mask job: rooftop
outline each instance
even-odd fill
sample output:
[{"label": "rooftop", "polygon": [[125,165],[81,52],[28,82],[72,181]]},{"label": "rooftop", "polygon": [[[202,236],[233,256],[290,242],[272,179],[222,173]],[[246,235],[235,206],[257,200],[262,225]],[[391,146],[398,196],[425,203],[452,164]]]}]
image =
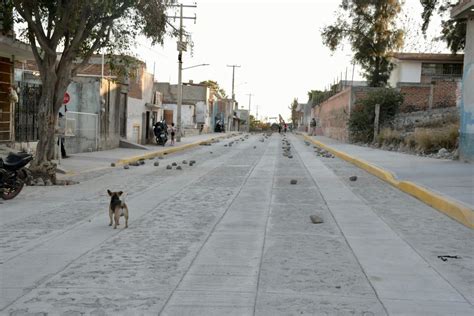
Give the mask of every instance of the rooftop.
[{"label": "rooftop", "polygon": [[441,54],[421,53],[393,53],[393,57],[399,60],[421,61],[440,62],[457,62],[462,63],[464,58],[464,54]]}]

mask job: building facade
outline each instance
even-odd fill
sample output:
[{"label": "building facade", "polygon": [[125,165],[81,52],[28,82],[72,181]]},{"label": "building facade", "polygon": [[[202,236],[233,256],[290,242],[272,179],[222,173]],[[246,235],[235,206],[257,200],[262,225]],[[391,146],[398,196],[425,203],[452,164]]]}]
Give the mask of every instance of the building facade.
[{"label": "building facade", "polygon": [[474,0],[463,0],[451,11],[451,16],[456,19],[465,19],[467,23],[465,51],[464,55],[463,82],[462,92],[460,106],[461,121],[460,132],[460,159],[467,161],[474,161]]}]

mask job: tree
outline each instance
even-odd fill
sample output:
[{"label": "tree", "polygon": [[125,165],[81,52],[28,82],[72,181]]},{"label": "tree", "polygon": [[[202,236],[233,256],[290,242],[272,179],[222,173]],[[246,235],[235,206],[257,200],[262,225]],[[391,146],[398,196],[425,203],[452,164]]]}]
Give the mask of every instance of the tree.
[{"label": "tree", "polygon": [[291,119],[293,126],[293,128],[296,128],[298,125],[298,114],[296,110],[298,106],[298,99],[296,98],[295,97],[289,108],[291,111]]},{"label": "tree", "polygon": [[55,175],[51,174],[52,160],[54,156],[54,136],[58,113],[63,101],[63,97],[72,78],[80,68],[87,64],[90,57],[101,49],[126,51],[138,35],[142,34],[151,39],[153,44],[162,43],[166,30],[167,17],[165,11],[174,0],[12,0],[20,22],[26,22],[26,35],[30,43],[37,64],[39,69],[42,82],[42,91],[39,103],[38,114],[39,128],[38,132],[39,138],[35,159],[30,167],[40,173],[49,172],[50,177],[55,181]]},{"label": "tree", "polygon": [[310,90],[312,91],[308,91],[308,103],[312,105],[313,106],[319,103],[324,97],[326,93],[324,91],[316,90]]},{"label": "tree", "polygon": [[223,98],[226,98],[227,96],[225,90],[219,86],[219,84],[215,81],[211,80],[208,80],[200,82],[200,84],[203,84],[207,86],[213,90],[218,92]]},{"label": "tree", "polygon": [[442,28],[441,35],[437,38],[445,41],[453,54],[463,50],[465,46],[465,43],[467,27],[466,20],[451,20],[449,17],[449,13],[453,7],[459,4],[460,0],[453,4],[451,0],[420,0],[420,2],[423,7],[422,19],[423,19],[422,31],[426,33],[433,15],[436,11],[443,19],[441,23]]},{"label": "tree", "polygon": [[391,53],[401,48],[403,44],[403,31],[397,28],[396,23],[396,19],[401,9],[401,5],[399,0],[342,0],[339,16],[333,25],[327,26],[323,29],[322,34],[324,44],[334,51],[342,44],[343,40],[347,39],[350,43],[355,54],[354,59],[363,69],[370,86],[377,87],[381,87],[386,86],[389,77],[393,66],[390,60]]},{"label": "tree", "polygon": [[392,88],[382,88],[369,92],[365,98],[362,98],[357,101],[349,119],[349,125],[350,137],[352,141],[356,141],[369,142],[373,140],[374,132],[375,108],[377,104],[380,105],[380,111],[379,122],[381,126],[390,122],[397,113],[404,100],[402,93]]}]

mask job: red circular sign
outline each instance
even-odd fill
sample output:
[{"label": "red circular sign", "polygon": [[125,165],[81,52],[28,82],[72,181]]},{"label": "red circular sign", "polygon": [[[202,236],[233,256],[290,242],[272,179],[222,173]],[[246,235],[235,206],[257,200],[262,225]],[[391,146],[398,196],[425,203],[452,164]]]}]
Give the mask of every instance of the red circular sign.
[{"label": "red circular sign", "polygon": [[63,104],[67,104],[70,100],[70,96],[66,91],[65,95],[64,93]]}]

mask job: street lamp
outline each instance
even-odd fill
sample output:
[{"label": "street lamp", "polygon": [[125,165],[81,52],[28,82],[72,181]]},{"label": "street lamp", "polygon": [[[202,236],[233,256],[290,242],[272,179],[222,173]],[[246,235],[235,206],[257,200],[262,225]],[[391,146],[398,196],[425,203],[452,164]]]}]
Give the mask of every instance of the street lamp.
[{"label": "street lamp", "polygon": [[208,66],[211,64],[197,64],[199,65],[195,65],[183,68],[181,69],[184,70],[194,68],[204,66]]}]

